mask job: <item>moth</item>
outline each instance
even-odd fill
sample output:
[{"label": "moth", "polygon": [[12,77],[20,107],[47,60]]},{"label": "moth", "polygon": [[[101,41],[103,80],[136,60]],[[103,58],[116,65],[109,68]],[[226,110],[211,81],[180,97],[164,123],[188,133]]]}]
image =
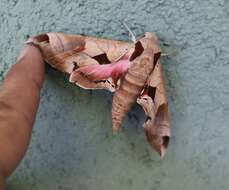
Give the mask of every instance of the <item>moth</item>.
[{"label": "moth", "polygon": [[112,105],[112,129],[115,134],[121,129],[122,123],[127,113],[136,102],[141,105],[146,115],[146,120],[143,126],[148,141],[152,147],[159,153],[161,157],[164,157],[170,138],[170,117],[164,84],[162,66],[160,63],[161,51],[158,38],[154,33],[146,32],[142,38],[133,42],[128,42],[116,40],[106,39],[80,35],[73,35],[61,33],[49,33],[38,35],[29,39],[26,44],[36,45],[39,48],[46,62],[56,69],[70,75],[69,81],[84,89],[105,89],[114,93]]}]

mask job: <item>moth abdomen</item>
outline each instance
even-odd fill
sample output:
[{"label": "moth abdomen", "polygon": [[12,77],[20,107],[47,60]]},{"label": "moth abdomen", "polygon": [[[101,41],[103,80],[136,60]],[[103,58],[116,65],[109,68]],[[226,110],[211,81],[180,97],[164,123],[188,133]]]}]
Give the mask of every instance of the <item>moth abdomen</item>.
[{"label": "moth abdomen", "polygon": [[132,106],[135,103],[143,88],[145,83],[145,80],[137,78],[138,77],[134,75],[130,73],[132,72],[127,72],[126,76],[124,78],[121,83],[120,87],[115,94],[113,99],[112,112],[112,128],[114,132],[117,132],[120,128],[125,116]]},{"label": "moth abdomen", "polygon": [[145,49],[147,50],[143,52],[141,56],[137,57],[133,62],[131,66],[122,80],[119,88],[116,92],[113,99],[112,112],[112,128],[114,132],[116,132],[121,128],[122,120],[123,122],[125,116],[132,106],[136,101],[144,87],[149,76],[153,69],[153,53],[151,49]]}]

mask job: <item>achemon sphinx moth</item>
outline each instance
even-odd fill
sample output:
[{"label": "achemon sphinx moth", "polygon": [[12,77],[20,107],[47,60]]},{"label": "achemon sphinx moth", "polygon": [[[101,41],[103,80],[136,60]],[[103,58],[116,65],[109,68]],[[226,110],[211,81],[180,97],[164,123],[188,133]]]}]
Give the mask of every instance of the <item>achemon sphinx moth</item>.
[{"label": "achemon sphinx moth", "polygon": [[162,67],[160,61],[161,51],[158,40],[155,34],[147,32],[144,37],[133,43],[121,41],[105,39],[79,35],[72,35],[60,33],[50,33],[39,35],[29,39],[27,43],[39,47],[45,60],[53,67],[70,75],[70,82],[74,83],[79,86],[85,89],[106,89],[114,93],[112,108],[112,128],[113,132],[117,132],[121,127],[122,122],[125,116],[130,109],[132,105],[136,102],[142,106],[147,116],[147,118],[144,124],[144,128],[147,139],[152,147],[163,157],[169,142],[170,134],[170,123],[168,105],[164,85]]}]

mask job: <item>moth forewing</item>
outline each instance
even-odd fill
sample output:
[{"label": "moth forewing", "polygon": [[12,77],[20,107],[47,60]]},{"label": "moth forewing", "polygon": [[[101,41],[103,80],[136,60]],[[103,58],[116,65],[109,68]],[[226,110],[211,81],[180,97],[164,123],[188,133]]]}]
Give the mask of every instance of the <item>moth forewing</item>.
[{"label": "moth forewing", "polygon": [[163,76],[162,66],[158,60],[155,68],[151,74],[143,91],[137,102],[142,106],[147,116],[146,120],[144,124],[144,128],[147,139],[152,147],[159,153],[161,157],[164,157],[169,141],[171,133],[170,122],[170,117],[166,95],[165,90],[165,85],[164,81]]}]

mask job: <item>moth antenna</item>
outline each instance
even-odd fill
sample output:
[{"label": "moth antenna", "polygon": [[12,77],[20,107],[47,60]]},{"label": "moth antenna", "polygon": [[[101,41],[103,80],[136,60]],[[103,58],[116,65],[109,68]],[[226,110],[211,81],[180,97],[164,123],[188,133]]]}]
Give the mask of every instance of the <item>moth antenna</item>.
[{"label": "moth antenna", "polygon": [[131,40],[135,43],[137,42],[136,37],[133,31],[131,31],[131,30],[125,22],[123,21],[122,23],[128,31],[130,36],[131,36]]}]

